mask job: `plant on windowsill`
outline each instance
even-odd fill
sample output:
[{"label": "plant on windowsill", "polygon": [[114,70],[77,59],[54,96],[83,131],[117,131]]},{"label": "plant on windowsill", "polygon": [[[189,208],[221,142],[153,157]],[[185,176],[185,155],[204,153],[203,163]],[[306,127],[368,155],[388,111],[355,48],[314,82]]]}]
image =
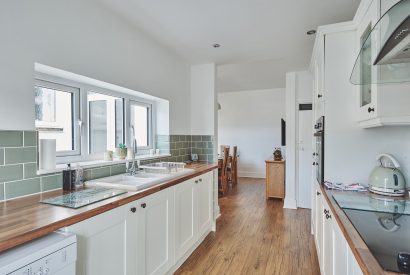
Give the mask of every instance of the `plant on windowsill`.
[{"label": "plant on windowsill", "polygon": [[120,143],[116,149],[115,152],[116,152],[116,156],[120,159],[122,159],[122,160],[126,158],[128,149],[125,144]]}]

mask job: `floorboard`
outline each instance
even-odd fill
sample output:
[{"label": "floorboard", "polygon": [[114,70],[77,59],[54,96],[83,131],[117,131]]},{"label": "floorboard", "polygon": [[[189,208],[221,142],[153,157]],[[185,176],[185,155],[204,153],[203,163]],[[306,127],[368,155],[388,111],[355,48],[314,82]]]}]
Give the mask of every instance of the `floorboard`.
[{"label": "floorboard", "polygon": [[174,274],[286,274],[316,275],[320,274],[313,237],[310,233],[310,210],[304,209],[293,210],[283,209],[283,202],[279,200],[265,200],[265,185],[263,179],[240,178],[237,186],[230,190],[227,196],[219,199],[219,203],[221,210],[221,216],[217,221],[217,231],[209,234],[204,241]]}]

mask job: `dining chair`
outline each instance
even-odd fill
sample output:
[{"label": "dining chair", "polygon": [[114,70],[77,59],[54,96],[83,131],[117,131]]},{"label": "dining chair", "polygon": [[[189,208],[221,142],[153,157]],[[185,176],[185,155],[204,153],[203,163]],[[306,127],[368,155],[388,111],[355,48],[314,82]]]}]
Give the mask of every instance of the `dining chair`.
[{"label": "dining chair", "polygon": [[227,147],[225,147],[223,151],[224,152],[223,157],[222,165],[221,169],[218,170],[218,190],[222,195],[224,197],[228,189],[228,178],[227,171],[229,155],[229,148]]},{"label": "dining chair", "polygon": [[230,163],[227,170],[228,170],[229,181],[233,187],[237,185],[237,146],[233,146],[232,155],[229,159],[230,159]]}]

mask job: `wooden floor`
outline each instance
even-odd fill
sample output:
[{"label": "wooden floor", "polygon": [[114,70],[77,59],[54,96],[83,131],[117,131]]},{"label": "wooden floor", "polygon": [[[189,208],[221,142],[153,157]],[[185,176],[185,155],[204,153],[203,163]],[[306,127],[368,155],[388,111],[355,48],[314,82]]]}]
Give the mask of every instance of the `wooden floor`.
[{"label": "wooden floor", "polygon": [[291,210],[283,209],[283,204],[281,200],[265,200],[265,189],[264,180],[258,179],[240,178],[238,186],[231,190],[227,196],[219,199],[219,203],[221,210],[221,216],[217,221],[217,231],[209,234],[204,241],[193,253],[175,274],[295,274],[312,275],[320,274],[313,237],[310,233],[310,210],[301,209],[297,210]]}]

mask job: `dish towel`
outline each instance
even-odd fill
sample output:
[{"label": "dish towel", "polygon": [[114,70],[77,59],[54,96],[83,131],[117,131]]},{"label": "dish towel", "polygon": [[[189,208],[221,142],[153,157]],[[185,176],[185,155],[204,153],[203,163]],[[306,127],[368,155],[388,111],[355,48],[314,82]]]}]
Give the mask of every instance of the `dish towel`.
[{"label": "dish towel", "polygon": [[325,181],[324,184],[328,189],[344,191],[353,191],[362,192],[367,191],[367,187],[359,183],[334,183],[327,181]]}]

